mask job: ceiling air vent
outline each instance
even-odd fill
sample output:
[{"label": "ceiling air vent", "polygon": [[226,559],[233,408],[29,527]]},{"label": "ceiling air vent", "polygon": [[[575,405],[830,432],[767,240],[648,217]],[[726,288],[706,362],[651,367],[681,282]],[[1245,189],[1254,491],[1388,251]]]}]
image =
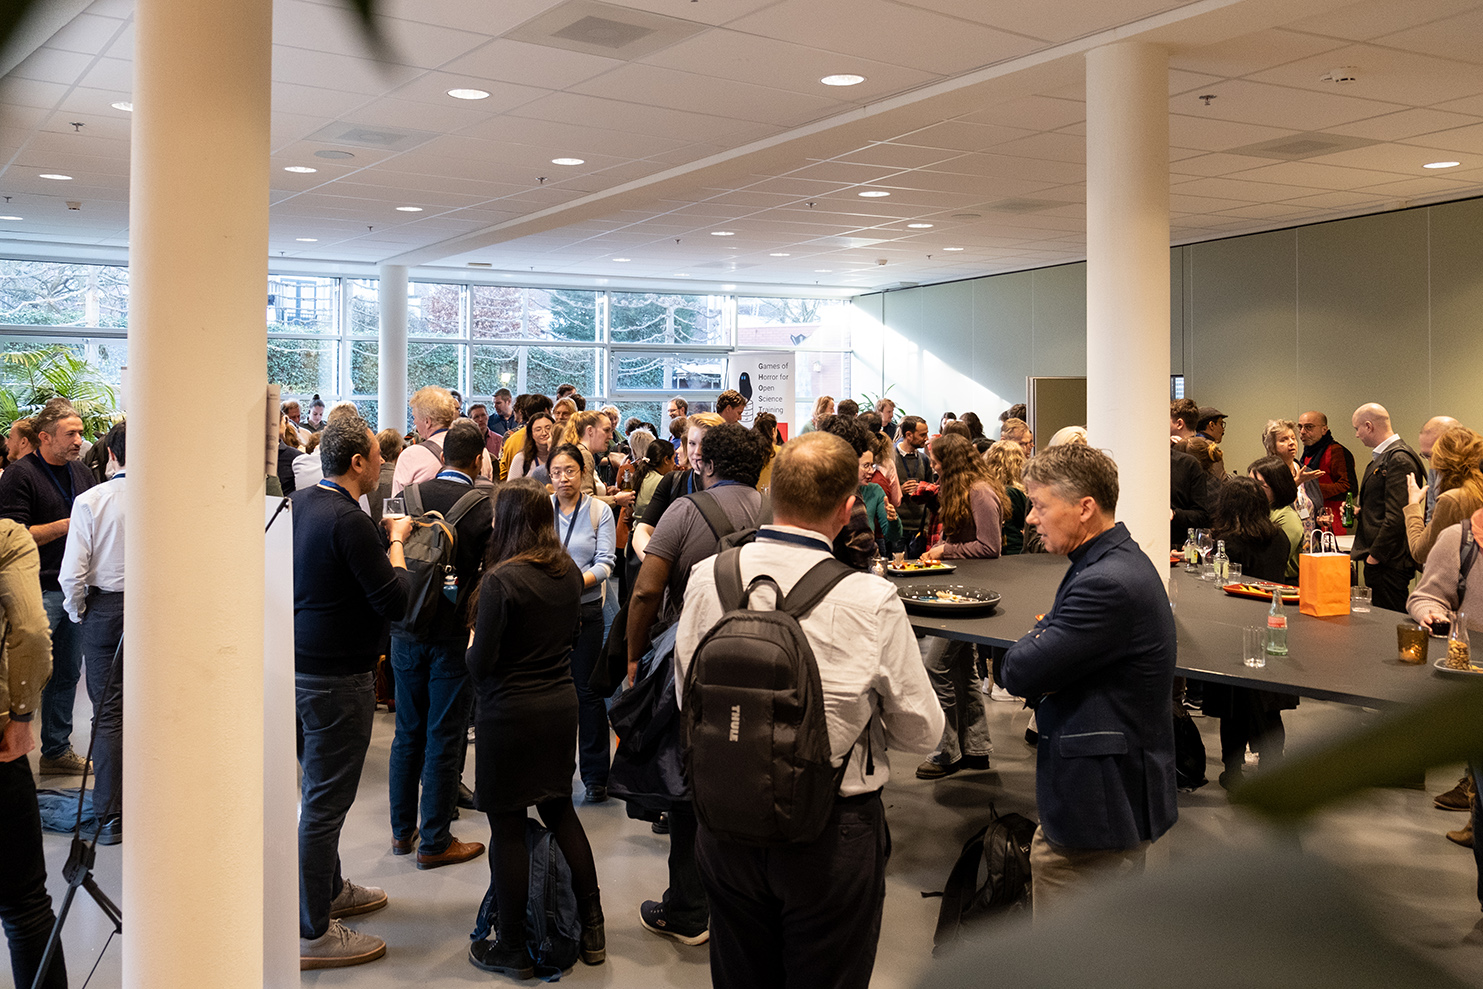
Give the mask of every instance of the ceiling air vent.
[{"label": "ceiling air vent", "polygon": [[[397,128],[375,127],[346,122],[334,122],[305,137],[307,141],[330,144],[340,144],[398,152],[405,151],[426,143],[439,135],[434,133]],[[327,154],[320,157],[332,157]]]},{"label": "ceiling air vent", "polygon": [[1374,145],[1382,142],[1363,138],[1314,132],[1287,136],[1241,147],[1229,149],[1226,153],[1282,160],[1301,160]]},{"label": "ceiling air vent", "polygon": [[1018,214],[1024,214],[1037,212],[1069,205],[1065,202],[1028,198],[1011,198],[989,204],[987,208],[996,212]]},{"label": "ceiling air vent", "polygon": [[632,60],[660,50],[707,29],[709,25],[592,0],[569,0],[504,34],[504,38],[533,44],[623,60]]}]

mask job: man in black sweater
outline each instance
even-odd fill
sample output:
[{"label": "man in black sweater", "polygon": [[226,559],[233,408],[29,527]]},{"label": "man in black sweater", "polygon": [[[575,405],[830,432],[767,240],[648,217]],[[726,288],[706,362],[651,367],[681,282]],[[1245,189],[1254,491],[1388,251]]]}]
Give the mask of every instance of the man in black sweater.
[{"label": "man in black sweater", "polygon": [[410,518],[383,519],[391,541],[386,554],[374,525],[357,500],[377,486],[381,462],[379,447],[369,426],[355,413],[338,413],[327,421],[319,448],[325,480],[292,496],[294,520],[294,601],[296,700],[302,780],[299,838],[301,969],[340,967],[368,962],[385,954],[385,941],[344,927],[339,918],[376,910],[388,904],[385,891],[356,885],[341,877],[338,838],[357,790],[370,740],[374,710],[374,668],[389,621],[401,618],[407,606],[409,588],[402,545],[412,529]]},{"label": "man in black sweater", "polygon": [[81,774],[86,760],[72,749],[73,709],[83,660],[80,628],[67,618],[58,577],[67,540],[74,497],[93,486],[95,476],[79,462],[84,424],[68,400],[54,397],[31,421],[38,434],[39,448],[9,466],[0,477],[0,518],[10,518],[27,527],[39,549],[42,598],[52,634],[52,676],[42,694],[40,729],[40,774]]},{"label": "man in black sweater", "polygon": [[[467,619],[469,597],[478,580],[485,548],[492,528],[492,509],[487,490],[475,491],[474,480],[479,477],[486,430],[467,418],[456,420],[443,436],[444,468],[434,477],[403,489],[410,515],[436,511],[456,527],[457,598],[440,597],[430,630],[418,636],[398,628],[393,631],[391,657],[396,693],[396,731],[390,754],[389,781],[393,855],[408,855],[421,836],[416,860],[419,870],[467,861],[483,853],[483,843],[460,841],[449,834],[466,747],[466,729],[472,698],[465,658],[469,627]],[[422,789],[419,829],[419,781]]]}]

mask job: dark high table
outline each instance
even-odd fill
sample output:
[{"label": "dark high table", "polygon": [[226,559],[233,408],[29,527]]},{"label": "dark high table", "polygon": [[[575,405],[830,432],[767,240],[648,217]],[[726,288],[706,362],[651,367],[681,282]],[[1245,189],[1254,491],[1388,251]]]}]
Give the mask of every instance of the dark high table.
[{"label": "dark high table", "polygon": [[[1247,668],[1240,659],[1242,627],[1264,626],[1270,603],[1227,595],[1216,586],[1171,566],[1170,575],[1176,586],[1176,624],[1178,636],[1178,674],[1189,678],[1251,687],[1352,704],[1380,706],[1406,704],[1435,687],[1440,678],[1429,665],[1444,653],[1445,643],[1435,639],[1426,665],[1405,665],[1398,662],[1395,626],[1406,616],[1377,608],[1368,613],[1325,618],[1301,615],[1296,604],[1287,606],[1289,655],[1268,657],[1265,669]],[[952,575],[888,578],[900,584],[955,583],[988,588],[1000,594],[1002,600],[992,613],[960,618],[910,614],[913,627],[926,633],[974,643],[1007,646],[1018,640],[1053,603],[1055,592],[1069,564],[1065,557],[1037,554],[990,560],[955,560],[958,570]]]}]

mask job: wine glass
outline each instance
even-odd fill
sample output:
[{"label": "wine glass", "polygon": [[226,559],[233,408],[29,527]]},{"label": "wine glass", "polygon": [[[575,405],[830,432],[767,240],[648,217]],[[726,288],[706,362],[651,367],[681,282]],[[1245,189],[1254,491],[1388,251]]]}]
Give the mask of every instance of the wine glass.
[{"label": "wine glass", "polygon": [[1197,547],[1200,557],[1200,577],[1205,580],[1214,579],[1214,567],[1212,559],[1215,548],[1215,541],[1210,530],[1203,529],[1197,531]]}]

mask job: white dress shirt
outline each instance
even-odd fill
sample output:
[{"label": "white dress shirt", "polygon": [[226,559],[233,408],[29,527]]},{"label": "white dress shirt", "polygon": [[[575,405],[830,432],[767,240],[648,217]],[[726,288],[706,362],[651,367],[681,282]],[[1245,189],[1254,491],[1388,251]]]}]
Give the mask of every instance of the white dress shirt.
[{"label": "white dress shirt", "polygon": [[[886,748],[929,754],[940,742],[945,717],[922,662],[920,650],[895,587],[884,578],[861,572],[846,577],[799,623],[812,647],[819,670],[834,765],[853,750],[840,790],[841,796],[854,796],[880,789],[890,779]],[[786,594],[813,565],[830,556],[830,543],[819,532],[788,526],[763,526],[757,541],[741,548],[742,586],[760,574],[769,574]],[[702,637],[723,615],[715,587],[713,555],[692,567],[677,631],[675,658],[677,695],[682,695],[687,667]],[[764,538],[768,531],[812,537],[812,546]],[[866,777],[867,755],[862,733],[869,720],[871,724],[870,754],[874,764],[874,775]],[[752,606],[770,608],[770,594],[758,591]]]},{"label": "white dress shirt", "polygon": [[80,622],[86,607],[87,589],[92,586],[108,592],[122,592],[124,588],[124,493],[125,471],[121,469],[111,480],[82,492],[74,500],[65,548],[58,579],[64,595],[64,607],[73,622]]}]

